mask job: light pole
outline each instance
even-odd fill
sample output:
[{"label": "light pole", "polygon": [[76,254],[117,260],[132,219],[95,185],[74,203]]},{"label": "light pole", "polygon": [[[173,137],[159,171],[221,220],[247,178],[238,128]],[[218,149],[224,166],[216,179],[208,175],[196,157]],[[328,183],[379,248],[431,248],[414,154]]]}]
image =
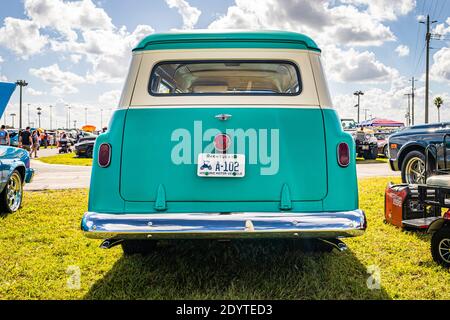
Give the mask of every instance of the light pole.
[{"label": "light pole", "polygon": [[88,108],[86,106],[85,108],[85,125],[89,124],[88,123],[87,116],[87,112]]},{"label": "light pole", "polygon": [[70,125],[70,113],[71,107],[67,104],[66,103],[67,111],[67,129],[69,129]]},{"label": "light pole", "polygon": [[53,106],[51,105],[49,106],[50,112],[50,130],[52,130],[52,110]]},{"label": "light pole", "polygon": [[28,103],[27,108],[28,106],[27,111],[28,125],[29,127],[30,125],[30,103],[29,105]]},{"label": "light pole", "polygon": [[14,128],[14,122],[16,114],[15,113],[11,113],[10,115],[12,119],[12,128]]},{"label": "light pole", "polygon": [[355,91],[354,94],[354,95],[358,97],[358,102],[356,106],[357,108],[357,122],[360,123],[360,96],[365,94],[360,90],[359,91]]},{"label": "light pole", "polygon": [[16,86],[17,84],[20,88],[20,95],[19,112],[19,130],[22,129],[22,103],[23,87],[29,86],[28,85],[28,83],[24,80],[19,80],[17,81],[16,82]]},{"label": "light pole", "polygon": [[37,109],[38,113],[37,111],[38,119],[38,127],[41,128],[41,119],[42,109],[43,108],[39,107]]}]

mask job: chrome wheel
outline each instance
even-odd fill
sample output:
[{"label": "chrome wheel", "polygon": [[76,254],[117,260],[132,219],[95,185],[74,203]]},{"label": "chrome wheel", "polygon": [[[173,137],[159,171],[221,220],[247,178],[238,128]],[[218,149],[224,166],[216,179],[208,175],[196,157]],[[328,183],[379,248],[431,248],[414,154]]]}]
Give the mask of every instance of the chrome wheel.
[{"label": "chrome wheel", "polygon": [[20,175],[16,172],[14,172],[8,181],[6,188],[6,203],[8,207],[11,212],[17,211],[20,207],[22,200],[22,181]]},{"label": "chrome wheel", "polygon": [[439,253],[441,257],[444,262],[450,264],[450,239],[442,239],[439,244]]},{"label": "chrome wheel", "polygon": [[410,184],[423,183],[425,183],[425,164],[423,160],[418,157],[412,157],[408,162],[406,167],[405,174],[406,182]]}]

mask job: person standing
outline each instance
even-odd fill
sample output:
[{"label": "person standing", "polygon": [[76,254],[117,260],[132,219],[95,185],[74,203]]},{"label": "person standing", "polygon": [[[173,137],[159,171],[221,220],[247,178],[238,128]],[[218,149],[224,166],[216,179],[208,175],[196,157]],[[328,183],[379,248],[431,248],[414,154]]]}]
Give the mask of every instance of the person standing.
[{"label": "person standing", "polygon": [[6,129],[5,125],[2,125],[0,131],[0,145],[7,146],[11,145],[10,144],[10,138],[9,134],[6,130]]},{"label": "person standing", "polygon": [[19,147],[20,147],[30,152],[32,144],[33,144],[30,129],[30,127],[26,127],[26,129],[21,132],[19,138]]},{"label": "person standing", "polygon": [[38,158],[37,154],[38,148],[39,150],[40,142],[39,135],[37,130],[34,130],[32,134],[32,142],[31,157],[34,151],[34,157],[37,158]]}]

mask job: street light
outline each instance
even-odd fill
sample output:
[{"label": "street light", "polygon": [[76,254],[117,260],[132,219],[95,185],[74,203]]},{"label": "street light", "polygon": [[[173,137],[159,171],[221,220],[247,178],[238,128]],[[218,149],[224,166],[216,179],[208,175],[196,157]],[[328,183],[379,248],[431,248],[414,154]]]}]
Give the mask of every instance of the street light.
[{"label": "street light", "polygon": [[50,112],[50,130],[52,130],[52,110],[53,106],[51,105],[49,106]]},{"label": "street light", "polygon": [[41,119],[42,109],[43,108],[39,107],[37,109],[38,113],[37,111],[38,119],[38,127],[41,128]]},{"label": "street light", "polygon": [[19,80],[17,81],[16,82],[16,86],[17,84],[20,88],[20,96],[19,113],[19,129],[22,129],[22,95],[23,87],[29,86],[28,85],[28,83],[24,80]]},{"label": "street light", "polygon": [[357,105],[354,106],[358,108],[357,115],[357,122],[360,123],[360,96],[365,94],[360,90],[359,91],[355,91],[354,94],[354,95],[358,97],[358,101]]},{"label": "street light", "polygon": [[14,121],[16,114],[15,113],[11,113],[10,115],[12,118],[12,128],[14,128]]}]

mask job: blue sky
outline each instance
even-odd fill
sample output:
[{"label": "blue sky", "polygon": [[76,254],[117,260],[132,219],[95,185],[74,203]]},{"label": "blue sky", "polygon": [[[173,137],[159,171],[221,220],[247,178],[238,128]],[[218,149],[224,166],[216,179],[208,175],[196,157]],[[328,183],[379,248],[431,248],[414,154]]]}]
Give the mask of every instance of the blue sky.
[{"label": "blue sky", "polygon": [[[71,106],[71,118],[84,125],[84,109],[88,107],[88,122],[100,126],[100,109],[103,109],[103,124],[107,123],[108,117],[117,104],[133,45],[146,34],[177,29],[233,28],[290,30],[306,33],[315,39],[323,50],[323,59],[334,103],[342,117],[356,117],[356,111],[353,107],[356,102],[352,92],[359,89],[365,92],[361,105],[371,115],[404,121],[407,104],[406,93],[410,92],[410,76],[423,80],[425,60],[424,45],[425,27],[417,21],[428,12],[438,22],[432,26],[444,38],[450,38],[450,0],[317,0],[218,0],[214,1],[196,0],[97,0],[5,0],[0,2],[0,80],[13,81],[25,78],[30,84],[25,93],[25,110],[30,103],[31,122],[36,122],[36,107],[43,107],[43,126],[49,126],[48,105],[54,105],[53,126],[61,126],[66,120],[66,104]],[[449,40],[433,40],[430,62],[432,66],[430,98],[441,95],[444,100],[440,119],[450,121],[450,57]],[[423,122],[423,81],[417,81],[416,122]],[[6,114],[17,112],[18,98],[17,92],[12,98]],[[436,111],[430,100],[430,119],[436,121]],[[102,51],[105,46],[111,46],[108,52]],[[25,111],[24,124],[29,122]],[[9,115],[6,122],[11,123]]]}]

